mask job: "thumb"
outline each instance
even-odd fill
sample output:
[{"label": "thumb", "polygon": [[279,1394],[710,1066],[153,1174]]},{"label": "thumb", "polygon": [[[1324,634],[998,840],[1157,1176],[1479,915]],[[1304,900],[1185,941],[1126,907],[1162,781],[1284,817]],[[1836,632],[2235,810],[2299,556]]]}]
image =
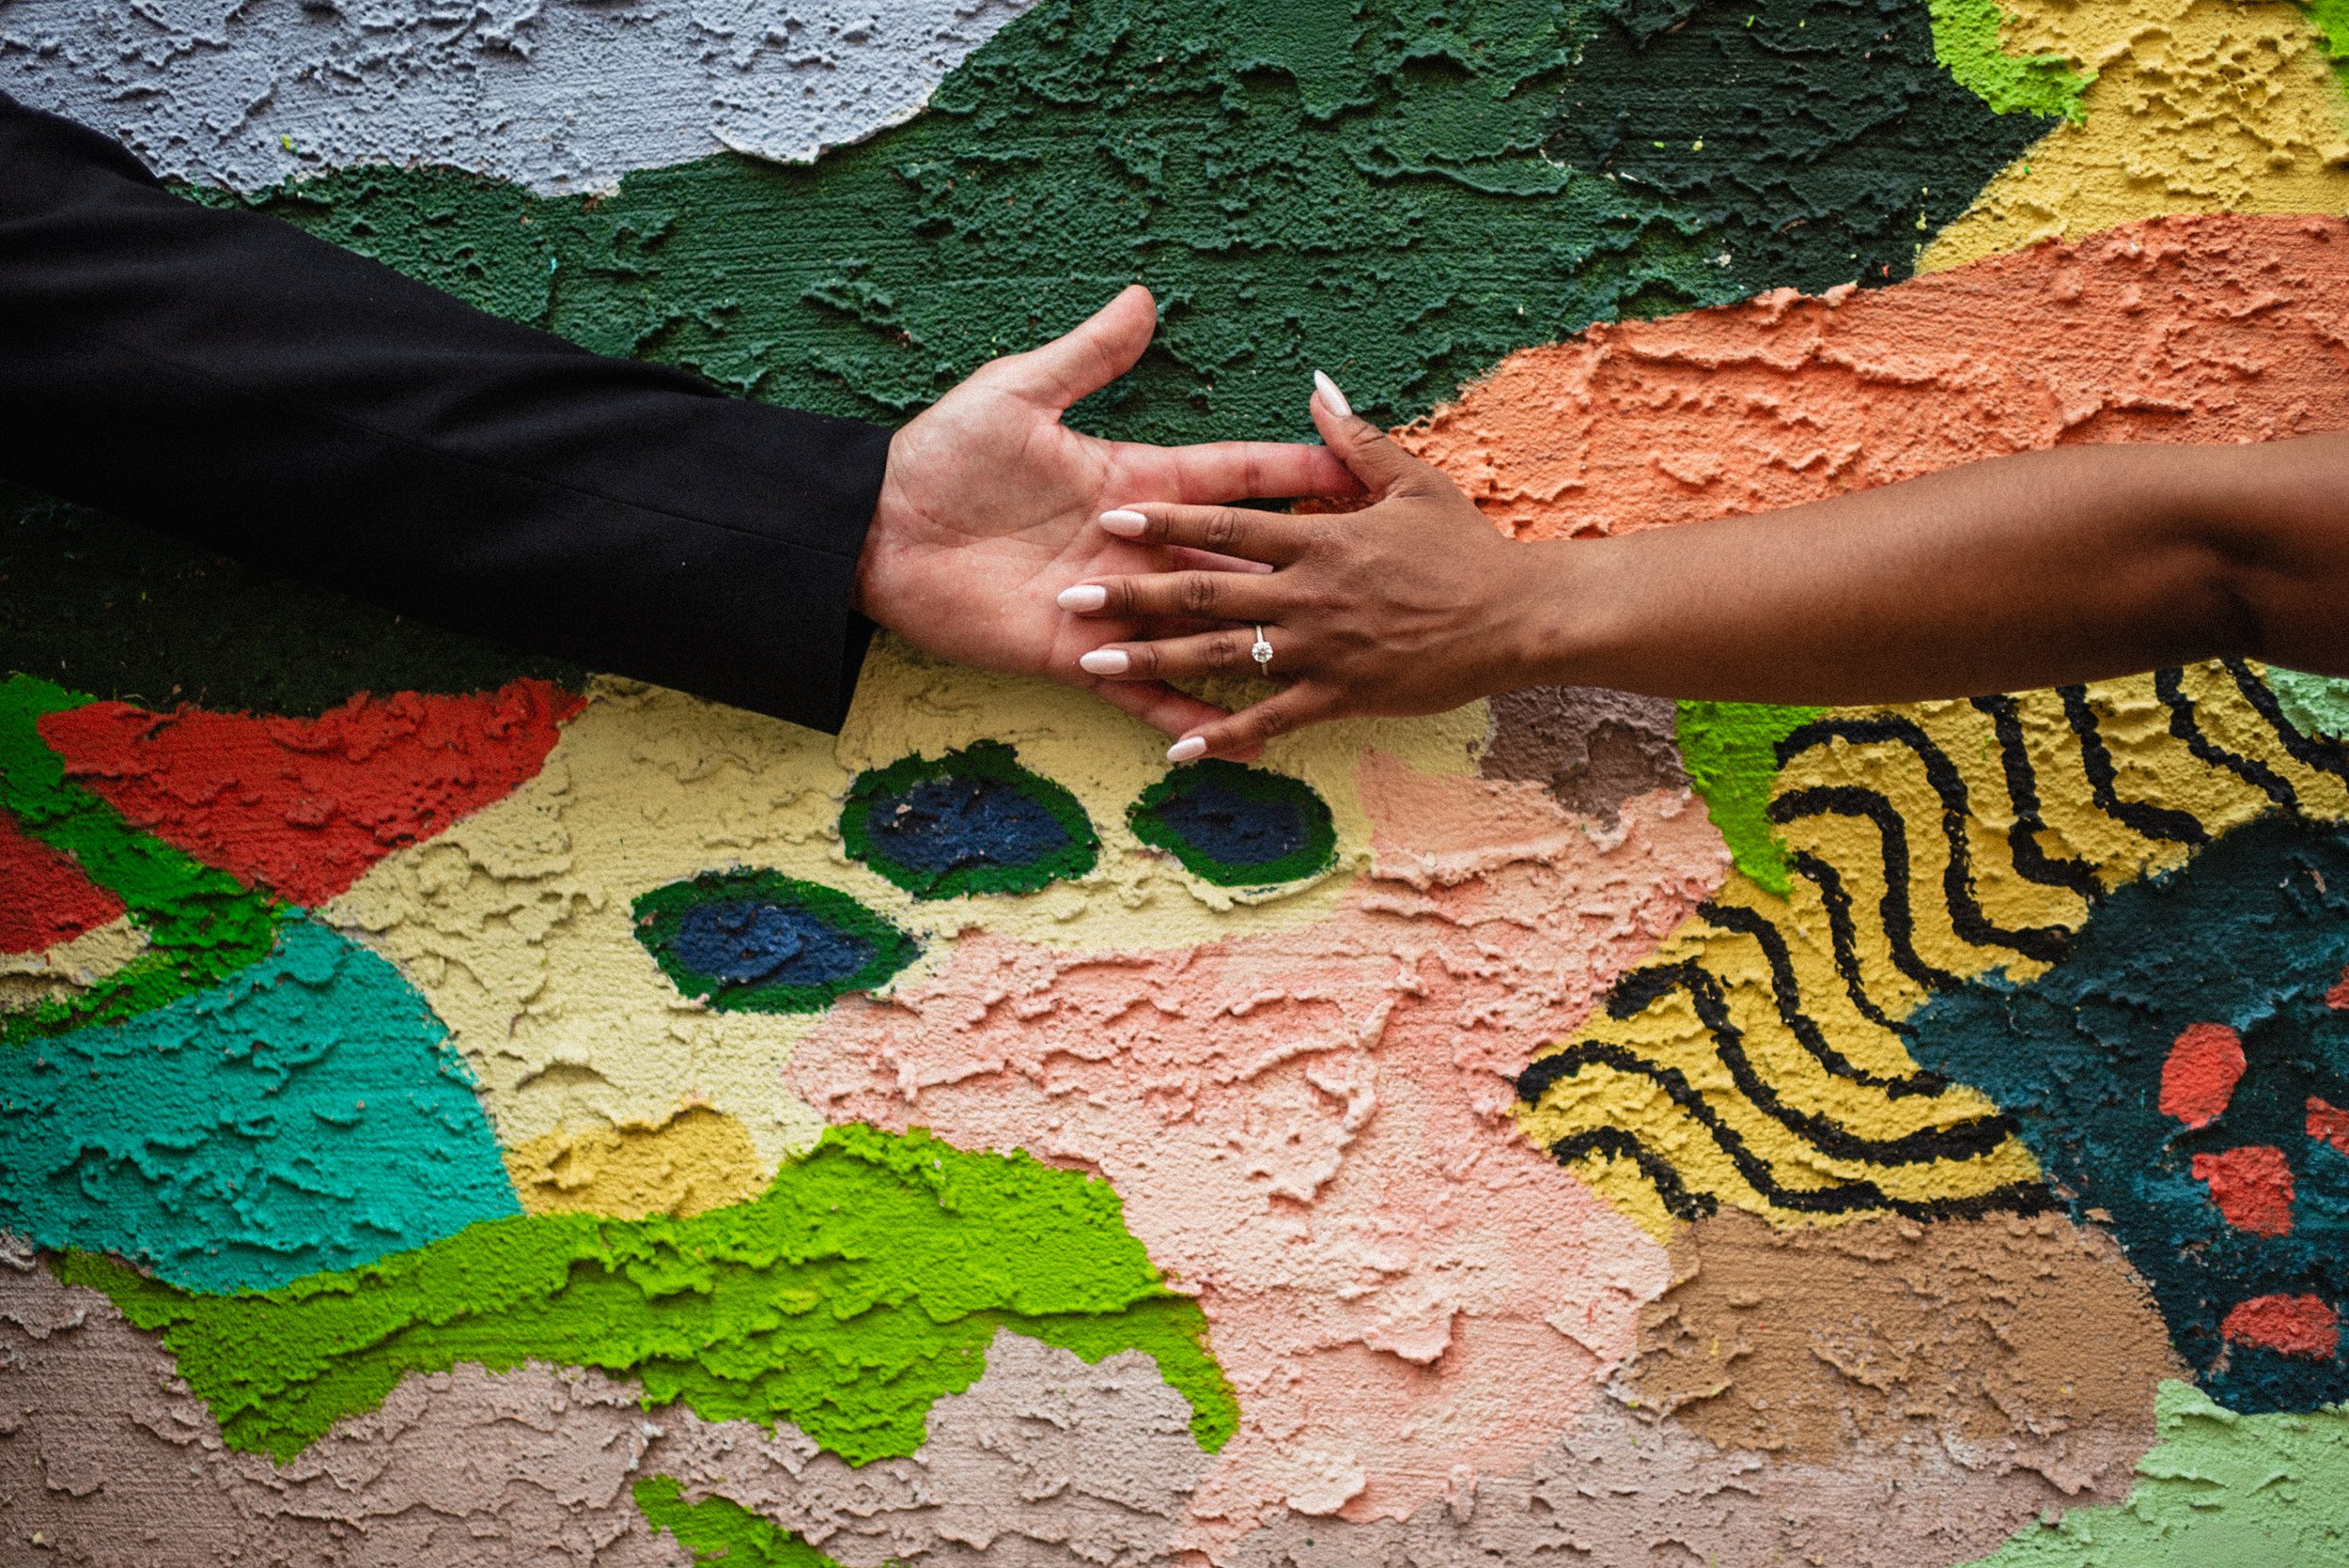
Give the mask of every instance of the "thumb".
[{"label": "thumb", "polygon": [[1155,302],[1147,288],[1134,284],[1074,329],[1033,350],[998,361],[996,374],[1008,388],[1062,411],[1125,374],[1137,363],[1152,339],[1156,324]]},{"label": "thumb", "polygon": [[1311,415],[1328,448],[1345,464],[1375,500],[1420,488],[1431,478],[1439,478],[1428,465],[1402,449],[1378,427],[1354,414],[1346,397],[1331,379],[1318,371],[1315,372],[1315,393],[1310,402]]}]

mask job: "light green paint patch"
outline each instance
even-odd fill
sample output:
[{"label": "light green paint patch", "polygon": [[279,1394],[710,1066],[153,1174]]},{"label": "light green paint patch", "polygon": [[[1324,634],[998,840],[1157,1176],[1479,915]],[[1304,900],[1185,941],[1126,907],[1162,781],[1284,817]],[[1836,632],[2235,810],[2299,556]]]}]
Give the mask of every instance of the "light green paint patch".
[{"label": "light green paint patch", "polygon": [[93,700],[36,677],[18,675],[0,684],[0,801],[28,835],[74,859],[91,880],[115,894],[150,940],[148,951],[87,991],[8,1021],[0,1040],[10,1045],[86,1024],[116,1021],[148,1012],[219,982],[271,953],[282,907],[231,877],[131,826],[105,800],[65,777],[63,760],[40,738],[39,719]]},{"label": "light green paint patch", "polygon": [[1731,849],[1736,868],[1759,885],[1782,897],[1790,891],[1784,846],[1766,815],[1770,788],[1778,768],[1776,747],[1788,734],[1825,714],[1826,708],[1683,700],[1678,706],[1676,730],[1684,765],[1692,785],[1705,800],[1711,818]]},{"label": "light green paint patch", "polygon": [[2333,1568],[2349,1560],[2349,1412],[2339,1407],[2310,1414],[2238,1415],[2217,1405],[2189,1384],[2164,1382],[2157,1392],[2156,1417],[2161,1441],[2138,1465],[2139,1481],[2125,1503],[2072,1511],[2060,1521],[2030,1528],[1972,1568]]},{"label": "light green paint patch", "polygon": [[2349,89],[2349,0],[2303,0],[2304,6],[2326,39],[2327,53],[2345,89]]},{"label": "light green paint patch", "polygon": [[707,1419],[790,1422],[854,1465],[915,1452],[931,1404],[977,1381],[993,1333],[1005,1327],[1094,1361],[1128,1348],[1144,1352],[1191,1405],[1193,1436],[1213,1452],[1237,1430],[1237,1403],[1206,1344],[1206,1323],[1195,1301],[1168,1290],[1124,1223],[1121,1201],[1108,1184],[1027,1157],[961,1152],[919,1129],[902,1137],[849,1126],[832,1128],[755,1201],[694,1216],[626,1221],[579,1215],[525,1216],[476,1224],[448,1239],[348,1271],[317,1275],[265,1293],[199,1296],[157,1283],[109,1259],[73,1253],[57,1261],[59,1278],[104,1291],[138,1327],[160,1332],[190,1386],[212,1409],[230,1446],[288,1460],[344,1417],[375,1408],[403,1377],[472,1362],[501,1372],[532,1360],[587,1367],[639,1380],[648,1407],[681,1402]]},{"label": "light green paint patch", "polygon": [[679,1483],[663,1475],[638,1481],[630,1491],[639,1510],[656,1530],[667,1532],[691,1552],[696,1564],[724,1562],[731,1568],[841,1568],[840,1564],[790,1531],[724,1498],[714,1497],[697,1504],[685,1501]]},{"label": "light green paint patch", "polygon": [[2267,666],[2266,680],[2290,722],[2304,733],[2339,741],[2349,741],[2349,680]]},{"label": "light green paint patch", "polygon": [[[2029,113],[2061,116],[2076,123],[2084,119],[2083,95],[2093,76],[2076,73],[2068,57],[2061,54],[2016,56],[2006,52],[2001,37],[2004,16],[1997,0],[1928,0],[1936,56],[1954,79],[1999,114]],[[2320,4],[2341,6],[2349,0],[2319,0]]]}]

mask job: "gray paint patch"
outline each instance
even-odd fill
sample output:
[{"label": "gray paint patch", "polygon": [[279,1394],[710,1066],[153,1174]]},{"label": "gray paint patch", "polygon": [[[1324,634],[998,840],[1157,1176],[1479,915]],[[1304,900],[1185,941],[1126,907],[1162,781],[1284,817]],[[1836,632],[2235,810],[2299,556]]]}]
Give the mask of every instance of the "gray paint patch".
[{"label": "gray paint patch", "polygon": [[518,182],[542,194],[609,188],[628,170],[692,161],[727,147],[766,159],[802,162],[913,116],[943,76],[1032,0],[0,0],[0,90],[121,139],[163,177],[249,192],[306,172],[369,163],[448,164]]}]

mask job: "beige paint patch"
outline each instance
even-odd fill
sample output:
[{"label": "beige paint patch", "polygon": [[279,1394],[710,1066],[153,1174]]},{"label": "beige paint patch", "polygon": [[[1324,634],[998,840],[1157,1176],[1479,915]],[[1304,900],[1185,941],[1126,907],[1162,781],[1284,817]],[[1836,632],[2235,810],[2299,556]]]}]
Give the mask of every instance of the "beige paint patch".
[{"label": "beige paint patch", "polygon": [[688,1107],[660,1126],[595,1126],[552,1134],[506,1151],[505,1163],[523,1209],[535,1214],[573,1212],[632,1219],[659,1213],[681,1218],[753,1199],[766,1187],[769,1173],[739,1120],[702,1107]]},{"label": "beige paint patch", "polygon": [[2132,220],[2171,213],[2349,213],[2349,103],[2326,56],[2323,36],[2305,9],[2279,0],[1999,0],[2009,18],[2003,39],[2012,54],[2061,54],[2094,75],[2082,101],[2083,119],[2056,127],[1985,187],[1969,210],[1923,247],[1919,271],[1939,271],[2051,239],[2074,239]]},{"label": "beige paint patch", "polygon": [[0,1016],[31,1012],[51,1001],[65,1001],[128,965],[148,948],[146,933],[127,914],[45,951],[23,954],[0,954]]}]

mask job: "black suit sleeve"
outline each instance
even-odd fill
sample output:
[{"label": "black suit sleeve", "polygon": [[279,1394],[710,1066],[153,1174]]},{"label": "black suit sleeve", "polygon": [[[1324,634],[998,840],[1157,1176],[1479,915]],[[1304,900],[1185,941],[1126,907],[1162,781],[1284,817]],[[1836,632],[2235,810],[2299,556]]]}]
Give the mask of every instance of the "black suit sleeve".
[{"label": "black suit sleeve", "polygon": [[881,484],[887,429],[735,400],[676,370],[600,356],[495,317],[261,215],[213,210],[173,196],[113,142],[0,95],[0,474],[443,625],[819,727],[838,724],[871,630],[851,606],[855,566]]}]

